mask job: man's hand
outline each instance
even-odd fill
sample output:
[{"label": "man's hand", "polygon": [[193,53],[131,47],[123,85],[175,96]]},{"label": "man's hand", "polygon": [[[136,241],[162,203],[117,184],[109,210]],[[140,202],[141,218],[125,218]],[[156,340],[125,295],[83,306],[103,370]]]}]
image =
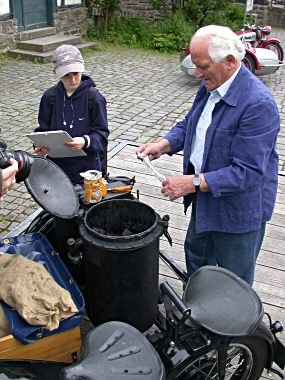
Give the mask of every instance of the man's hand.
[{"label": "man's hand", "polygon": [[[179,198],[187,195],[196,192],[195,186],[193,184],[193,175],[180,175],[182,176],[171,177],[162,182],[162,187],[161,191],[164,196],[169,198],[169,200],[173,201]],[[209,191],[208,185],[204,178],[204,174],[200,174],[201,182],[200,191],[205,192]]]},{"label": "man's hand", "polygon": [[148,156],[150,160],[154,160],[158,158],[163,154],[169,153],[170,151],[170,145],[167,139],[163,139],[158,142],[150,143],[143,144],[137,149],[136,154],[140,153],[144,155],[144,156]]},{"label": "man's hand", "polygon": [[4,195],[12,188],[16,181],[15,176],[18,171],[18,165],[17,161],[11,158],[9,159],[10,166],[2,170],[2,185],[0,191],[0,202],[4,201],[3,200],[3,195]]},{"label": "man's hand", "polygon": [[172,201],[191,193],[195,192],[195,188],[192,183],[192,175],[180,175],[182,176],[171,177],[162,182],[162,187],[161,191],[164,196],[169,198]]},{"label": "man's hand", "polygon": [[64,145],[68,146],[71,150],[76,150],[74,151],[81,150],[85,145],[85,139],[82,137],[75,137],[74,136],[73,141],[66,141],[65,140]]}]

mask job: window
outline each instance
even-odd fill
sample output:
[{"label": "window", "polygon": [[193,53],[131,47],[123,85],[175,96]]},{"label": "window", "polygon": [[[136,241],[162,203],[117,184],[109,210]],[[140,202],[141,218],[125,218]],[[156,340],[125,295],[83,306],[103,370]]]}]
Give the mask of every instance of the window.
[{"label": "window", "polygon": [[283,6],[285,7],[285,0],[272,0],[272,5],[276,5]]},{"label": "window", "polygon": [[82,5],[83,1],[84,0],[57,0],[57,6],[60,7],[74,5]]},{"label": "window", "polygon": [[9,1],[5,0],[0,0],[0,16],[2,15],[9,14],[10,12],[10,6]]}]

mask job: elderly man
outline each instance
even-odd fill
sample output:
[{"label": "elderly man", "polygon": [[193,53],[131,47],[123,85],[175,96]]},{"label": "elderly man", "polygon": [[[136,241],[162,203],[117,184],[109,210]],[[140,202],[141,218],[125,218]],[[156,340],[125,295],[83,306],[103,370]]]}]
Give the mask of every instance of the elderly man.
[{"label": "elderly man", "polygon": [[264,236],[266,223],[272,216],[276,197],[278,173],[278,156],[275,150],[276,140],[280,125],[279,113],[275,102],[270,92],[241,62],[244,55],[244,47],[236,35],[227,27],[209,25],[198,30],[191,40],[190,48],[192,61],[196,66],[195,76],[202,80],[192,108],[183,120],[177,123],[165,137],[158,142],[143,144],[137,150],[151,159],[155,159],[164,154],[173,154],[184,149],[183,175],[166,179],[162,184],[162,193],[171,200],[184,196],[185,212],[192,202],[192,214],[185,241],[185,250],[187,270],[189,275],[202,266],[212,264],[227,268],[252,285],[254,280],[255,264]]}]

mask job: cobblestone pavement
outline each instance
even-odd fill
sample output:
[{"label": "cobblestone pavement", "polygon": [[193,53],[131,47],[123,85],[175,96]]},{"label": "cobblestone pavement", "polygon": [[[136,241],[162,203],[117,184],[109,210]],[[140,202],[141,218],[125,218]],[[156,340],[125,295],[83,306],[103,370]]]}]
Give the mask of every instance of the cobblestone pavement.
[{"label": "cobblestone pavement", "polygon": [[[88,53],[85,57],[86,68],[96,82],[98,88],[107,99],[109,124],[111,130],[109,149],[114,148],[121,140],[129,140],[141,143],[153,140],[165,134],[175,122],[183,117],[192,105],[199,83],[181,72],[179,65],[179,56],[170,56],[129,49],[116,49],[105,51]],[[40,98],[45,89],[56,83],[51,65],[34,64],[30,62],[6,59],[0,61],[1,74],[0,125],[2,129],[1,138],[7,142],[9,150],[21,149],[27,151],[32,152],[31,144],[25,135],[33,131],[37,125],[37,115]],[[1,204],[1,213],[0,236],[4,236],[39,207],[29,194],[24,184],[20,183],[6,196]],[[278,141],[278,148],[280,152],[280,170],[284,170],[285,120],[285,68],[281,68],[276,73],[262,77],[262,81],[266,84],[275,96],[281,114],[281,130]],[[278,29],[272,31],[272,36],[279,38],[285,42],[285,30]],[[285,52],[285,43],[281,44]]]}]

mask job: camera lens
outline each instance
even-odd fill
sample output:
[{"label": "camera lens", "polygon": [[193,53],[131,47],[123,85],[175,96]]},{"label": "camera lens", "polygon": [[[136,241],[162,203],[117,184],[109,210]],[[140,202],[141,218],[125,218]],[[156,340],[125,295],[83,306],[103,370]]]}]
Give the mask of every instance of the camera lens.
[{"label": "camera lens", "polygon": [[28,177],[30,173],[31,167],[32,166],[34,161],[33,157],[29,153],[22,151],[14,151],[11,156],[18,162],[19,169],[16,175],[16,182],[18,183],[23,181]]},{"label": "camera lens", "polygon": [[34,159],[32,155],[24,151],[19,150],[12,152],[8,150],[7,149],[7,145],[5,141],[1,139],[0,140],[0,168],[3,169],[7,168],[11,164],[9,162],[10,158],[12,158],[16,160],[18,164],[18,171],[16,175],[16,182],[18,183],[23,181],[29,176],[31,169],[32,164],[33,166],[34,160]]}]

